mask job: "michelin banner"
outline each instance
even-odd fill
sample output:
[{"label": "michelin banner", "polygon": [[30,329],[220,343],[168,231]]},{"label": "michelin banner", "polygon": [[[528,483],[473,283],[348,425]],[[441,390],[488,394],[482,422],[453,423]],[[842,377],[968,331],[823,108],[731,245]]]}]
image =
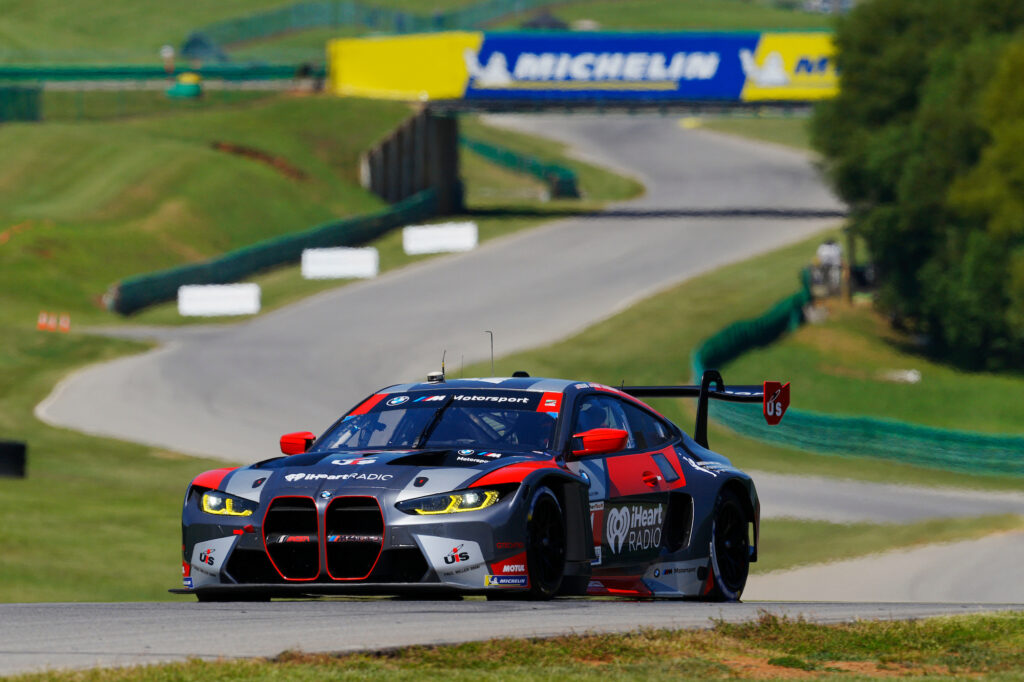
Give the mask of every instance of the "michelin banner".
[{"label": "michelin banner", "polygon": [[453,99],[526,102],[531,100],[592,101],[803,101],[832,97],[838,88],[832,38],[830,33],[494,33],[454,32],[446,33],[333,40],[328,47],[331,87],[339,95],[418,100]]}]

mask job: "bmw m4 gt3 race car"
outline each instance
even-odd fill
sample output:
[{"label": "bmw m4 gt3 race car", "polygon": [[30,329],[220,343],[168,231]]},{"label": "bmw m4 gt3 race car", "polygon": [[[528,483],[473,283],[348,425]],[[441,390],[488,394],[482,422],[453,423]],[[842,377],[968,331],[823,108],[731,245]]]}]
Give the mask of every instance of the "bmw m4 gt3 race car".
[{"label": "bmw m4 gt3 race car", "polygon": [[[437,374],[425,383],[390,386],[366,398],[318,437],[306,431],[281,436],[282,456],[248,466],[210,471],[196,477],[186,491],[182,518],[184,588],[172,592],[196,595],[200,601],[260,599],[350,593],[456,592],[546,599],[559,594],[739,600],[751,562],[757,559],[760,505],[752,479],[707,447],[706,428],[708,399],[762,403],[766,420],[776,424],[789,404],[789,385],[767,382],[763,386],[726,388],[718,372],[708,370],[699,386],[612,387],[591,383],[517,376],[446,381]],[[697,425],[692,438],[637,397],[697,397]]]}]

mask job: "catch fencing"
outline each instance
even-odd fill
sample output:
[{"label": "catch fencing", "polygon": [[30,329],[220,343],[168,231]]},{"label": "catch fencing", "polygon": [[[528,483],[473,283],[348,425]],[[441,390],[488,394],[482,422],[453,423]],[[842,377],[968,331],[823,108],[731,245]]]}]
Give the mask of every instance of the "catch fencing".
[{"label": "catch fencing", "polygon": [[516,172],[532,175],[546,183],[552,198],[580,198],[577,174],[571,169],[554,163],[545,162],[533,157],[471,137],[460,136],[459,141],[462,146],[492,162]]},{"label": "catch fencing", "polygon": [[300,261],[303,249],[360,245],[378,237],[393,229],[431,217],[436,213],[437,199],[435,190],[425,190],[378,213],[329,222],[304,231],[270,239],[230,252],[206,262],[185,265],[153,273],[128,278],[118,283],[107,293],[105,300],[109,309],[124,315],[128,315],[153,304],[175,299],[179,286],[193,284],[220,284],[238,281],[254,273],[286,263]]},{"label": "catch fencing", "polygon": [[[870,457],[935,468],[976,474],[1024,476],[1024,437],[996,435],[937,428],[872,417],[843,417],[790,408],[780,425],[768,426],[760,412],[741,405],[717,402],[710,407],[713,418],[739,433],[760,440],[819,453]],[[705,368],[722,367],[748,350],[770,344],[802,323],[804,306],[811,302],[808,271],[804,270],[801,290],[779,302],[759,317],[734,323],[705,340],[692,354],[693,376],[701,377]]]},{"label": "catch fencing", "polygon": [[39,121],[41,117],[41,89],[32,87],[0,87],[0,122],[21,121]]}]

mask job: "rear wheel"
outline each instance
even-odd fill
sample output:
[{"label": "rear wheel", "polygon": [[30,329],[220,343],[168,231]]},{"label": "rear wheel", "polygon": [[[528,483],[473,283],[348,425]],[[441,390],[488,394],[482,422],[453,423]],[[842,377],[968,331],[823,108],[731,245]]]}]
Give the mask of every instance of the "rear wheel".
[{"label": "rear wheel", "polygon": [[738,601],[745,586],[749,571],[750,549],[749,530],[750,520],[738,495],[734,491],[726,489],[721,492],[716,503],[713,520],[710,550],[714,584],[712,589],[704,598],[714,601]]}]

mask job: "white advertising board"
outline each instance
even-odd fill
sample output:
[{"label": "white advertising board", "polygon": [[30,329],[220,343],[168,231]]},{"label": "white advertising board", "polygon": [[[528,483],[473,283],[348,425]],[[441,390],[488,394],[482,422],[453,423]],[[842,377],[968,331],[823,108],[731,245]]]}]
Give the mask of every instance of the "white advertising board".
[{"label": "white advertising board", "polygon": [[409,226],[403,228],[403,247],[406,254],[413,255],[433,253],[470,251],[476,247],[478,242],[478,232],[477,225],[472,222],[453,223],[431,225]]},{"label": "white advertising board", "polygon": [[302,252],[301,266],[302,276],[307,279],[364,278],[372,278],[377,276],[379,271],[379,253],[375,247],[353,248],[338,247],[338,248],[307,249]]},{"label": "white advertising board", "polygon": [[260,310],[261,291],[258,284],[250,283],[214,285],[185,285],[178,288],[178,313],[183,316],[225,316],[257,314]]}]

